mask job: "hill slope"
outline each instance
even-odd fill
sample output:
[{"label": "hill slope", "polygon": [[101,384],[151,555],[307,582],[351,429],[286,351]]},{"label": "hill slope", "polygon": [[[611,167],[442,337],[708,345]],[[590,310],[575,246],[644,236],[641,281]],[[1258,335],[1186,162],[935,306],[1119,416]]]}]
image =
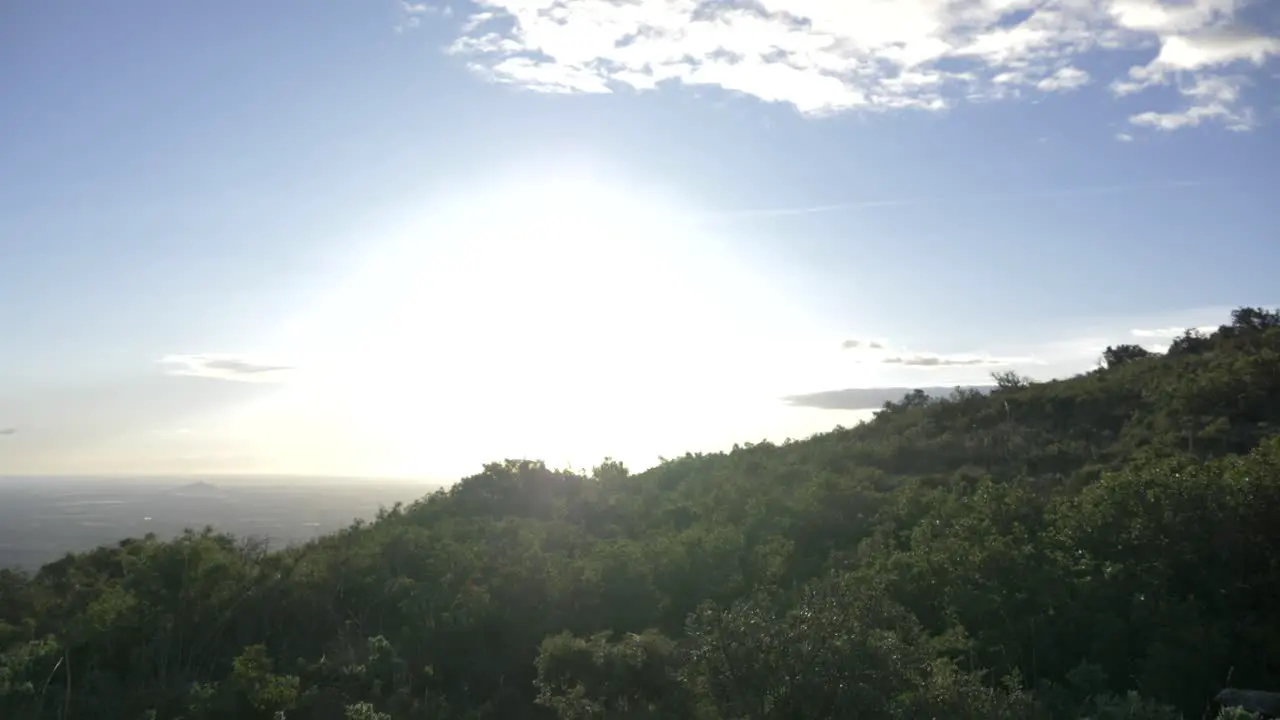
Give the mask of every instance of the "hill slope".
[{"label": "hill slope", "polygon": [[1129,718],[1199,717],[1222,683],[1280,690],[1280,438],[1280,314],[1246,308],[1210,337],[1187,333],[1163,356],[1129,346],[1107,349],[1105,367],[1065,381],[1033,383],[1009,374],[993,392],[960,391],[942,400],[918,392],[886,406],[873,422],[778,446],[767,443],[676,459],[636,476],[608,461],[585,477],[521,460],[498,463],[446,490],[303,546],[271,554],[255,543],[206,532],[164,543],[147,537],[50,563],[33,576],[0,572],[0,717],[307,718],[1076,718],[1124,711]]}]

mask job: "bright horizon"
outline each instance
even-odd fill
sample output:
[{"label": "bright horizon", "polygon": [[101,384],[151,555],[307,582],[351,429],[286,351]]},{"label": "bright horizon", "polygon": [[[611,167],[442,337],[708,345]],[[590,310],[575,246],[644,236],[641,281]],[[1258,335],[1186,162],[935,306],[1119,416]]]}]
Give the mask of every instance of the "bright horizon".
[{"label": "bright horizon", "polygon": [[608,455],[639,471],[665,457],[806,436],[863,421],[884,401],[874,389],[980,385],[1009,369],[1042,381],[1091,369],[1107,344],[1135,343],[1161,350],[1183,328],[1220,325],[1238,305],[1277,305],[1274,193],[1280,179],[1280,19],[1263,4],[1225,0],[977,3],[773,0],[699,17],[685,0],[476,3],[228,3],[195,7],[147,0],[106,12],[21,0],[0,14],[9,36],[0,53],[0,223],[0,475],[252,475],[417,477],[448,483],[507,457],[589,469]]}]

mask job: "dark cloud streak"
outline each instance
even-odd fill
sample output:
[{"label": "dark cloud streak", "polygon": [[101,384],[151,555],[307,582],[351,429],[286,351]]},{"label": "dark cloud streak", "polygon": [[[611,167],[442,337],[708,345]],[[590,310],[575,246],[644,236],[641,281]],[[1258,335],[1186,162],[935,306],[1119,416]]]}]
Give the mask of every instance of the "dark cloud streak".
[{"label": "dark cloud streak", "polygon": [[254,382],[269,382],[282,380],[297,368],[290,365],[262,363],[236,355],[206,354],[171,354],[161,359],[160,363],[168,375],[206,378],[231,381]]},{"label": "dark cloud streak", "polygon": [[[898,402],[905,396],[913,392],[916,388],[898,387],[887,387],[883,388],[851,388],[788,396],[782,399],[789,405],[796,407],[804,407],[829,410],[877,410],[882,408],[886,402]],[[957,388],[953,387],[928,387],[919,389],[931,397],[947,397]],[[961,386],[965,389],[985,391],[991,390],[991,386]]]},{"label": "dark cloud streak", "polygon": [[258,364],[243,360],[231,359],[215,359],[204,362],[204,366],[211,369],[223,370],[234,373],[249,374],[289,371],[294,370],[294,366],[280,365],[270,365]]}]

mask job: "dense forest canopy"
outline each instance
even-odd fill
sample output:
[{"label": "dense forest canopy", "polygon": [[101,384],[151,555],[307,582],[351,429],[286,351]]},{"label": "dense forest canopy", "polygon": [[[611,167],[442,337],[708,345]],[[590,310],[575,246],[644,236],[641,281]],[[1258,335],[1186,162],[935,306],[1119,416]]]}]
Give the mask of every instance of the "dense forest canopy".
[{"label": "dense forest canopy", "polygon": [[709,720],[796,718],[1163,719],[1212,717],[1223,687],[1280,689],[1280,313],[1243,307],[1211,335],[1188,330],[1162,355],[1131,344],[1108,348],[1097,369],[1069,379],[1042,383],[1005,373],[991,392],[959,390],[945,399],[910,393],[865,424],[793,442],[748,444],[726,453],[687,455],[636,475],[608,460],[588,474],[557,470],[531,460],[496,463],[449,488],[313,542],[279,551],[206,529],[166,541],[147,536],[63,558],[29,574],[0,570],[0,718],[175,719],[699,718]]}]

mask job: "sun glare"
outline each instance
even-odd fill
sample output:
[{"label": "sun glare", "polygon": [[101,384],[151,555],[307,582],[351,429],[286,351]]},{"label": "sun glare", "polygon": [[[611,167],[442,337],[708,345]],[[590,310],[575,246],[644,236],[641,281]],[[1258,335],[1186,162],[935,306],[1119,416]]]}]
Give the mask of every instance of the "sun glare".
[{"label": "sun glare", "polygon": [[651,425],[662,398],[680,392],[694,363],[680,354],[693,347],[716,315],[707,268],[714,253],[683,227],[677,215],[659,206],[588,183],[550,182],[484,194],[445,208],[433,208],[414,230],[379,252],[328,307],[320,343],[310,349],[326,372],[313,376],[308,392],[321,394],[349,433],[363,437],[409,472],[438,467],[445,456],[463,458],[473,470],[476,459],[524,455],[580,464],[598,460],[610,441]]},{"label": "sun glare", "polygon": [[[587,466],[608,455],[644,465],[656,457],[754,437],[761,413],[778,412],[770,373],[786,364],[783,354],[795,339],[757,336],[753,321],[785,310],[760,279],[739,263],[730,248],[701,233],[675,209],[600,183],[563,181],[519,185],[424,209],[411,228],[381,248],[313,315],[305,348],[309,370],[282,399],[308,426],[307,440],[276,443],[331,456],[340,445],[354,463],[360,455],[380,472],[457,476],[477,470],[480,462],[507,457],[536,457],[558,465]],[[262,423],[264,433],[291,434],[287,423]]]}]

